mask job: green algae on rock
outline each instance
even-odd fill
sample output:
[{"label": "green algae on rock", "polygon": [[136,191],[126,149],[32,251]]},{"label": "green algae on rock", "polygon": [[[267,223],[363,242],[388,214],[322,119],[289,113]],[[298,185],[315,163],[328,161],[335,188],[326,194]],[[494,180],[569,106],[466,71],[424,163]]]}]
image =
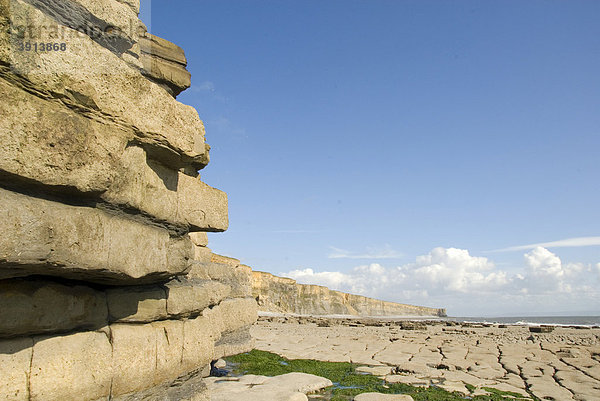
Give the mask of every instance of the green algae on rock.
[{"label": "green algae on rock", "polygon": [[[347,362],[325,362],[307,359],[287,359],[273,353],[257,350],[225,358],[233,367],[232,374],[237,375],[250,374],[268,376],[275,376],[293,372],[307,373],[327,378],[333,382],[333,386],[323,391],[322,395],[332,401],[349,401],[359,394],[373,392],[385,394],[404,394],[409,395],[416,401],[461,401],[467,399],[478,401],[524,400],[537,400],[533,398],[524,398],[517,394],[495,390],[483,395],[471,395],[467,397],[461,393],[448,391],[434,386],[427,388],[414,387],[403,383],[387,383],[379,377],[357,371],[357,365]],[[476,389],[472,388],[471,393]]]}]

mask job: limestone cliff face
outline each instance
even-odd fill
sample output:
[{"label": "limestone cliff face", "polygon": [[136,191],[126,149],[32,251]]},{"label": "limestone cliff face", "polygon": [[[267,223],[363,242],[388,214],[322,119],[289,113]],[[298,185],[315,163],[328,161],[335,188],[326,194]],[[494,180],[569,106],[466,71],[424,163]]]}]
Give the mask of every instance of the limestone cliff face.
[{"label": "limestone cliff face", "polygon": [[260,311],[286,313],[322,315],[332,315],[336,314],[366,316],[446,316],[446,310],[388,302],[362,296],[335,291],[323,286],[298,284],[294,279],[278,277],[266,272],[252,271],[252,294],[258,302]]},{"label": "limestone cliff face", "polygon": [[194,108],[180,103],[174,97],[191,84],[183,50],[171,43],[148,33],[138,17],[140,0],[0,0],[0,291],[0,400],[16,400],[207,399],[200,374],[214,359],[252,349],[249,327],[256,319],[256,302],[251,296],[251,270],[234,259],[214,255],[207,246],[206,231],[225,231],[228,225],[227,194],[202,182],[198,171],[209,163],[203,124]]}]

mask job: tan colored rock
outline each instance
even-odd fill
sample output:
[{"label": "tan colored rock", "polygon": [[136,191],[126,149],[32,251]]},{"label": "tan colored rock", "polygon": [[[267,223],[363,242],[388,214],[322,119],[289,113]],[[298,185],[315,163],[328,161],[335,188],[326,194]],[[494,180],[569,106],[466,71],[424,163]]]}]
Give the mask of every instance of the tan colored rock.
[{"label": "tan colored rock", "polygon": [[146,32],[146,35],[140,39],[142,52],[146,53],[155,57],[175,63],[185,67],[187,64],[187,60],[183,49],[175,44],[167,40]]},{"label": "tan colored rock", "polygon": [[[63,28],[68,38],[68,52],[18,52],[10,45],[0,47],[0,60],[28,77],[26,85],[35,86],[39,92],[51,97],[64,96],[75,105],[85,108],[88,113],[100,119],[116,120],[129,127],[135,127],[136,139],[146,146],[149,152],[163,155],[155,158],[175,168],[179,168],[189,164],[202,168],[208,163],[208,156],[204,141],[204,128],[194,108],[176,102],[167,91],[145,78],[140,72],[130,67],[128,63],[96,41],[69,28]],[[12,25],[25,27],[56,26],[57,22],[30,5],[19,0],[14,0],[11,4],[10,17]],[[2,25],[0,43],[9,43],[7,27]],[[39,41],[47,41],[50,37],[40,37]]]},{"label": "tan colored rock", "polygon": [[227,297],[230,293],[231,289],[227,286],[219,282],[202,280],[173,280],[165,285],[167,296],[166,310],[169,316],[174,317],[186,317],[193,314],[197,314],[208,307],[216,305]]},{"label": "tan colored rock", "polygon": [[[200,353],[193,356],[195,361],[208,360],[212,354],[210,346],[210,337],[203,338],[199,337],[205,330],[198,333],[188,333],[187,345],[185,338],[184,321],[166,320],[149,324],[115,324],[111,325],[113,348],[115,376],[113,383],[112,397],[119,399],[137,399],[135,393],[148,394],[153,394],[152,386],[162,386],[173,381],[191,371],[199,369],[203,364],[192,366],[191,361],[184,356],[186,345],[191,351],[191,344],[197,345],[194,349]],[[190,399],[195,399],[193,395],[194,389],[192,388],[184,391]],[[208,348],[204,349],[193,342],[199,340]],[[157,393],[163,393],[164,389],[157,388]]]},{"label": "tan colored rock", "polygon": [[106,290],[106,296],[110,322],[150,322],[167,318],[167,297],[165,289],[161,287],[123,287]]},{"label": "tan colored rock", "polygon": [[29,395],[28,391],[33,342],[30,338],[22,338],[18,339],[0,340],[0,379],[0,400],[21,401],[29,401]]},{"label": "tan colored rock", "polygon": [[391,374],[393,368],[389,366],[361,366],[356,368],[356,371],[359,372],[366,373],[377,376],[385,376]]},{"label": "tan colored rock", "polygon": [[321,315],[334,315],[338,314],[368,316],[446,316],[445,309],[430,308],[378,300],[362,296],[334,291],[322,286],[297,284],[295,280],[275,276],[269,273],[252,271],[252,294],[258,301],[261,311],[270,312]]},{"label": "tan colored rock", "polygon": [[211,362],[214,358],[214,345],[216,341],[220,336],[220,333],[216,333],[209,319],[203,316],[184,321],[184,342],[182,363],[182,367],[187,371],[192,371]]},{"label": "tan colored rock", "polygon": [[201,182],[199,178],[190,176],[169,168],[151,159],[140,146],[126,146],[135,136],[133,129],[125,129],[112,122],[101,123],[80,115],[61,104],[41,99],[0,80],[0,95],[6,100],[0,104],[0,113],[8,115],[19,113],[19,119],[0,119],[0,134],[4,138],[0,148],[0,179],[13,186],[26,185],[36,182],[57,190],[71,191],[75,189],[123,208],[139,210],[159,221],[200,230],[223,231],[228,225],[226,194]]},{"label": "tan colored rock", "polygon": [[251,288],[251,269],[243,264],[235,267],[230,264],[192,262],[188,277],[209,280],[216,280],[231,287],[231,297],[247,297],[252,295]]},{"label": "tan colored rock", "polygon": [[111,401],[164,401],[168,400],[179,401],[210,401],[210,395],[207,388],[202,379],[202,375],[186,375],[181,377],[176,380],[153,387],[140,392],[115,397],[111,397]]},{"label": "tan colored rock", "polygon": [[111,327],[111,334],[113,353],[113,361],[114,375],[112,383],[112,395],[117,396],[145,389],[154,385],[155,376],[157,365],[157,348],[156,329],[150,324],[141,325],[121,324],[113,324]]},{"label": "tan colored rock", "polygon": [[139,14],[140,10],[140,0],[117,0],[127,5],[137,14]]},{"label": "tan colored rock", "polygon": [[89,281],[130,283],[158,281],[188,271],[192,245],[188,237],[171,238],[167,230],[139,223],[133,220],[92,208],[71,206],[18,194],[0,189],[0,218],[7,230],[0,239],[0,279],[35,274],[56,275],[69,278],[84,278]]},{"label": "tan colored rock", "polygon": [[181,92],[191,86],[191,75],[186,69],[187,61],[183,49],[176,45],[164,39],[155,36],[147,32],[144,36],[140,37],[141,60],[143,65],[143,73],[152,80],[165,87],[173,96],[177,96]]},{"label": "tan colored rock", "polygon": [[63,285],[49,281],[39,280],[30,281],[17,279],[0,281],[0,331],[0,337],[12,337],[20,335],[67,331],[75,329],[94,328],[99,328],[107,325],[107,314],[106,299],[103,293],[81,285]]},{"label": "tan colored rock", "polygon": [[[113,29],[119,30],[121,35],[129,39],[132,43],[139,40],[139,21],[138,17],[139,9],[139,2],[132,1],[128,4],[117,0],[74,0],[83,6],[94,16],[100,19]],[[72,19],[73,9],[66,11],[71,14],[70,16]],[[83,18],[89,17],[86,15],[82,15]]]},{"label": "tan colored rock", "polygon": [[189,226],[195,230],[224,231],[228,228],[227,195],[223,192],[211,187],[201,181],[199,177],[191,177],[185,174],[172,170],[156,162],[147,159],[146,151],[138,147],[130,147],[124,153],[122,158],[126,173],[115,179],[102,198],[112,203],[134,208],[145,212],[162,220],[176,224]]},{"label": "tan colored rock", "polygon": [[220,339],[215,344],[215,349],[214,358],[222,358],[228,356],[241,354],[242,353],[251,351],[254,347],[254,341],[250,333],[250,326],[246,326],[232,332],[222,334]]},{"label": "tan colored rock", "polygon": [[203,315],[209,319],[210,325],[216,333],[225,333],[232,332],[253,323],[257,320],[257,304],[253,298],[234,298],[225,300],[213,308],[204,310]]},{"label": "tan colored rock", "polygon": [[113,123],[104,124],[80,115],[57,102],[44,100],[8,83],[0,78],[0,95],[4,101],[0,103],[0,114],[4,116],[18,115],[18,118],[0,118],[0,134],[2,138],[0,145],[0,178],[8,184],[16,185],[19,180],[30,180],[55,188],[74,189],[86,193],[101,193],[107,190],[111,183],[120,175],[125,173],[118,156],[124,152],[128,142],[134,138],[133,133]]},{"label": "tan colored rock", "polygon": [[189,235],[191,239],[194,244],[195,245],[199,247],[206,247],[208,244],[208,238],[207,233],[203,232],[193,232],[189,234]]},{"label": "tan colored rock", "polygon": [[384,378],[387,383],[401,383],[416,387],[424,387],[426,388],[430,386],[431,382],[428,378],[420,377],[422,375],[414,374],[407,374],[409,375],[403,374],[405,375],[389,375]]},{"label": "tan colored rock", "polygon": [[36,339],[33,349],[33,357],[31,361],[30,392],[30,400],[35,401],[57,401],[70,400],[75,393],[78,399],[85,400],[96,400],[110,395],[111,385],[111,379],[113,375],[112,352],[111,345],[106,334],[98,332],[83,332],[66,336],[44,337]]},{"label": "tan colored rock", "polygon": [[[210,263],[211,251],[210,249],[202,246],[198,246],[194,245],[194,261],[198,262],[203,264]],[[207,278],[209,276],[205,275],[204,274],[203,278]]]},{"label": "tan colored rock", "polygon": [[562,387],[550,377],[533,377],[528,379],[527,378],[528,389],[537,397],[544,400],[569,401],[574,400],[572,393],[569,390]]},{"label": "tan colored rock", "polygon": [[233,267],[237,267],[239,266],[241,262],[237,259],[213,253],[211,255],[211,262],[214,263],[228,265]]},{"label": "tan colored rock", "polygon": [[184,325],[183,321],[173,320],[168,320],[164,321],[151,323],[155,330],[156,340],[156,370],[154,376],[154,385],[171,381],[175,378],[186,372],[182,365],[184,342]]},{"label": "tan colored rock", "polygon": [[317,376],[304,373],[295,372],[277,376],[271,377],[248,375],[237,378],[228,378],[231,380],[222,380],[218,378],[211,377],[206,379],[211,395],[211,401],[236,401],[242,399],[245,401],[262,401],[267,400],[290,401],[299,401],[308,399],[305,394],[315,392],[327,387],[332,386],[332,382],[328,379]]}]

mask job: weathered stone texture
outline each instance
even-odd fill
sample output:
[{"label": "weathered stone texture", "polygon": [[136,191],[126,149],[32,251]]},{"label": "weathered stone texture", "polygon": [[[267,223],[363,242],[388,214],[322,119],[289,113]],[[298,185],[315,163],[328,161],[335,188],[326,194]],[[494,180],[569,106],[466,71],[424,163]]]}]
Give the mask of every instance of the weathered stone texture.
[{"label": "weathered stone texture", "polygon": [[231,287],[231,297],[247,297],[252,295],[251,281],[251,277],[252,272],[250,267],[244,265],[240,265],[236,267],[230,264],[214,263],[201,263],[193,261],[187,277],[200,279],[215,280],[221,282]]},{"label": "weathered stone texture", "polygon": [[107,306],[104,294],[81,285],[65,285],[41,280],[29,281],[16,279],[0,281],[0,337],[7,337],[48,332],[61,332],[75,329],[99,328],[107,325]]},{"label": "weathered stone texture", "polygon": [[175,96],[191,86],[191,74],[185,69],[187,62],[184,52],[180,47],[166,40],[148,33],[140,38],[141,61],[143,65],[143,73],[151,79],[164,87],[170,93]]},{"label": "weathered stone texture", "polygon": [[112,384],[112,393],[116,396],[145,389],[153,385],[157,365],[156,356],[157,331],[151,324],[141,325],[115,324],[111,326],[111,337],[113,349],[113,362],[115,374]]},{"label": "weathered stone texture", "polygon": [[204,316],[200,316],[196,318],[184,321],[184,341],[182,361],[182,365],[187,371],[191,371],[207,364],[216,359],[214,355],[214,345],[218,338],[215,328],[211,324],[210,320]]},{"label": "weathered stone texture", "polygon": [[[195,109],[177,102],[174,97],[191,84],[184,51],[177,46],[149,33],[138,17],[140,0],[0,0],[0,220],[3,230],[0,247],[0,400],[110,400],[127,401],[167,399],[206,401],[210,398],[200,376],[216,357],[250,350],[249,326],[256,320],[256,304],[250,296],[250,269],[234,259],[213,255],[207,245],[206,231],[224,231],[228,228],[227,194],[202,182],[198,171],[209,163],[209,147],[204,141],[204,127]],[[60,51],[17,51],[20,42],[66,42],[67,49]]]},{"label": "weathered stone texture", "polygon": [[172,317],[186,317],[200,312],[208,307],[216,305],[223,300],[228,297],[231,291],[230,287],[217,281],[199,280],[175,280],[166,284],[167,304],[167,313]]},{"label": "weathered stone texture", "polygon": [[[204,143],[204,128],[194,108],[179,103],[165,90],[147,79],[117,55],[86,35],[81,34],[70,28],[64,27],[68,40],[69,52],[17,52],[10,46],[0,46],[0,61],[26,76],[26,85],[35,87],[38,92],[49,98],[61,98],[75,106],[83,108],[85,112],[101,120],[115,122],[133,129],[137,140],[154,153],[161,155],[161,159],[177,169],[191,163],[201,169],[208,161],[207,149]],[[11,0],[10,16],[13,26],[56,26],[56,21],[32,6],[19,0]],[[10,43],[8,26],[2,26],[0,30],[1,42]]]},{"label": "weathered stone texture", "polygon": [[37,401],[69,400],[75,395],[82,400],[96,400],[110,395],[111,383],[113,376],[112,349],[107,334],[99,332],[84,332],[65,336],[45,337],[37,338],[35,342],[30,375],[30,399]]},{"label": "weathered stone texture", "polygon": [[206,247],[208,244],[208,237],[206,233],[204,232],[194,232],[189,234],[190,238],[194,244],[195,245],[199,247]]},{"label": "weathered stone texture", "polygon": [[123,282],[163,280],[171,276],[184,273],[188,269],[193,249],[189,237],[172,238],[167,230],[140,223],[124,216],[114,215],[95,208],[72,206],[14,193],[0,188],[0,218],[6,230],[0,240],[0,278],[16,277],[31,274],[60,275],[64,277],[77,278],[100,282]]},{"label": "weathered stone texture", "polygon": [[250,326],[246,326],[231,332],[223,334],[219,340],[215,344],[214,358],[216,359],[231,355],[235,355],[246,352],[254,348],[254,341],[250,333]]},{"label": "weathered stone texture", "polygon": [[160,287],[125,287],[123,288],[107,289],[106,294],[110,322],[150,322],[167,318],[167,299],[165,289]]},{"label": "weathered stone texture", "polygon": [[0,379],[0,400],[22,401],[29,401],[29,396],[28,388],[29,384],[29,377],[33,346],[33,341],[29,338],[20,338],[18,339],[0,340]]},{"label": "weathered stone texture", "polygon": [[226,194],[203,183],[199,179],[171,169],[149,158],[145,150],[137,146],[127,146],[134,138],[134,131],[112,123],[101,123],[85,117],[59,103],[41,99],[0,79],[0,95],[8,101],[0,103],[0,113],[8,115],[19,112],[19,119],[0,119],[0,134],[3,140],[0,146],[0,180],[5,176],[9,184],[16,186],[34,181],[54,189],[76,190],[121,207],[138,210],[160,221],[204,230],[221,231],[228,227]]}]

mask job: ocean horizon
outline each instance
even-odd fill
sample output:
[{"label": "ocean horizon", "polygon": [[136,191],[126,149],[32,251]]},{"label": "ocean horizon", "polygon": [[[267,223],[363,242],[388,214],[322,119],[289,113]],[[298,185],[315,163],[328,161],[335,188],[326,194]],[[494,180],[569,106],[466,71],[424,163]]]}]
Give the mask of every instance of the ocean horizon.
[{"label": "ocean horizon", "polygon": [[517,324],[522,325],[553,325],[576,326],[600,326],[600,315],[593,316],[537,316],[487,317],[458,317],[450,316],[445,319],[449,320],[462,322],[481,323]]}]

